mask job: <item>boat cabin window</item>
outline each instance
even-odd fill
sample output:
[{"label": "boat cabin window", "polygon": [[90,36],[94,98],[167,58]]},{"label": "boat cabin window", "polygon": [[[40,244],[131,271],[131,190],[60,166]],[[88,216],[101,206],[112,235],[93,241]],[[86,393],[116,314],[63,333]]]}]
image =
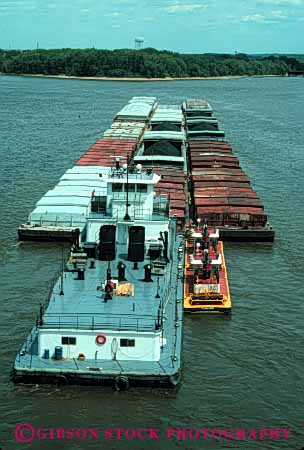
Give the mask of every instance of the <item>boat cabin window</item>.
[{"label": "boat cabin window", "polygon": [[123,190],[123,184],[121,183],[113,183],[112,186],[112,192],[122,192]]},{"label": "boat cabin window", "polygon": [[146,193],[147,191],[147,185],[143,184],[138,184],[137,187],[137,192],[142,193]]},{"label": "boat cabin window", "polygon": [[99,213],[106,212],[106,202],[107,198],[104,196],[95,196],[92,201],[91,206],[91,212],[94,213]]},{"label": "boat cabin window", "polygon": [[128,185],[126,184],[123,185],[122,183],[113,183],[112,186],[112,191],[113,193],[122,192],[127,192],[127,188],[129,193],[132,192],[146,193],[147,191],[147,185],[143,184],[128,183]]},{"label": "boat cabin window", "polygon": [[62,337],[61,343],[63,344],[61,345],[76,345],[76,337]]},{"label": "boat cabin window", "polygon": [[128,185],[128,192],[135,192],[135,184],[131,183],[127,183],[129,184],[127,185],[125,185],[125,191],[127,191],[127,187]]},{"label": "boat cabin window", "polygon": [[135,347],[135,339],[120,339],[120,347]]}]

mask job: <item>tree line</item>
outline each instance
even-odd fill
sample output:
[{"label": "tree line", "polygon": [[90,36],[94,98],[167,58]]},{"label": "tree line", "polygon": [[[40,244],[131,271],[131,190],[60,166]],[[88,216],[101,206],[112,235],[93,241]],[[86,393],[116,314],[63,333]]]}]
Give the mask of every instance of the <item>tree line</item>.
[{"label": "tree line", "polygon": [[93,48],[92,49],[14,50],[0,50],[0,72],[7,74],[33,74],[79,76],[110,77],[144,77],[148,78],[183,77],[209,77],[239,75],[249,76],[258,75],[284,75],[290,70],[304,70],[304,63],[295,57],[283,56],[254,56],[243,54],[183,54],[167,51],[160,51],[150,48],[139,50],[122,49],[118,50],[100,50]]}]

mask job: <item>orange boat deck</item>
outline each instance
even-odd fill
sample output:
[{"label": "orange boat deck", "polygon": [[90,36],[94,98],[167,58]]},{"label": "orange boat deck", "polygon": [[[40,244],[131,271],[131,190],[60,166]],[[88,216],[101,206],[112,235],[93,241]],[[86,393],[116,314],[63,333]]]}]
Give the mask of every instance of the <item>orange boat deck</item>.
[{"label": "orange boat deck", "polygon": [[[190,263],[190,256],[193,255],[194,249],[194,244],[188,240],[186,242],[185,266],[184,273],[184,308],[185,312],[220,312],[229,313],[231,310],[231,302],[228,278],[224,256],[223,245],[222,241],[218,241],[217,247],[217,251],[222,260],[221,269],[219,272],[219,292],[214,292],[194,293],[194,268],[191,268]],[[209,280],[200,280],[201,285],[207,284],[216,286],[217,284],[213,274]],[[210,246],[209,253],[209,258],[212,260],[216,259],[216,255],[212,246]],[[201,260],[202,256],[198,255],[194,256],[194,260]]]}]

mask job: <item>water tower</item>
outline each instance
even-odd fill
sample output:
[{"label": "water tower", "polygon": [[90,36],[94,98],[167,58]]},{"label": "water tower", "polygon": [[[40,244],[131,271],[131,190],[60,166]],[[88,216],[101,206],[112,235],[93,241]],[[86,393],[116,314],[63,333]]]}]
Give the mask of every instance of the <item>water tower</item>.
[{"label": "water tower", "polygon": [[144,38],[142,37],[136,37],[134,41],[135,43],[135,50],[138,50],[143,49],[144,45]]}]

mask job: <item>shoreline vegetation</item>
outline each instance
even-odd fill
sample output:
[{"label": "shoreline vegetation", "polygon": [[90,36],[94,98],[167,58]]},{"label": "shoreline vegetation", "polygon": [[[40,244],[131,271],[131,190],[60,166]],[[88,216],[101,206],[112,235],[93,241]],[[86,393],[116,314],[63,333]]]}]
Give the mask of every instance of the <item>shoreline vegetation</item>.
[{"label": "shoreline vegetation", "polygon": [[224,80],[233,79],[254,78],[277,77],[281,77],[285,75],[251,75],[253,76],[245,75],[230,75],[226,76],[206,77],[176,77],[156,78],[134,77],[97,77],[75,76],[69,76],[62,74],[56,75],[34,74],[16,74],[0,73],[1,76],[16,76],[25,77],[46,78],[72,80],[102,81],[110,81],[133,82],[142,82],[177,81],[184,81],[207,80]]},{"label": "shoreline vegetation", "polygon": [[297,57],[269,55],[265,56],[240,54],[183,54],[164,50],[160,51],[152,48],[147,48],[140,50],[121,49],[117,50],[99,50],[92,48],[90,49],[68,49],[6,50],[0,49],[0,74],[7,75],[41,76],[58,78],[119,81],[154,81],[220,79],[262,76],[284,76],[290,71],[304,70],[304,62]]}]

